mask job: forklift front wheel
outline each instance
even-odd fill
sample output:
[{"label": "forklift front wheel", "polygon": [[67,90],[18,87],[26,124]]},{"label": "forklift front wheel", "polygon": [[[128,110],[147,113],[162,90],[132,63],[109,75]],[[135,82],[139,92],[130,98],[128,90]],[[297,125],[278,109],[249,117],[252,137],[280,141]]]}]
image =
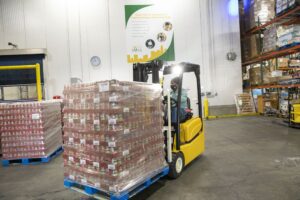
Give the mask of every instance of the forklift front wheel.
[{"label": "forklift front wheel", "polygon": [[168,176],[173,179],[174,179],[178,178],[181,174],[183,170],[184,166],[184,157],[182,153],[180,152],[176,152],[178,153],[173,153],[173,160],[169,167],[170,167]]}]

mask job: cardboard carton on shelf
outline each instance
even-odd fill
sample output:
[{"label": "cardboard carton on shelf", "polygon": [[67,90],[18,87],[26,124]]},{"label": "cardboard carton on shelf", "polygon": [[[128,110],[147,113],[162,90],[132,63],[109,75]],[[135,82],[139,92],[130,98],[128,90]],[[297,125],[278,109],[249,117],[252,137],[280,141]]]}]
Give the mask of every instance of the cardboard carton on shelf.
[{"label": "cardboard carton on shelf", "polygon": [[263,52],[269,52],[273,51],[277,49],[277,26],[273,26],[269,28],[264,31],[263,44]]},{"label": "cardboard carton on shelf", "polygon": [[289,67],[294,68],[300,68],[300,59],[290,59],[289,62]]},{"label": "cardboard carton on shelf", "polygon": [[243,43],[242,45],[243,49],[243,52],[244,60],[248,60],[252,58],[256,57],[260,55],[261,49],[260,38],[256,35],[251,35],[251,36],[246,38]]},{"label": "cardboard carton on shelf", "polygon": [[289,67],[289,60],[291,59],[287,58],[278,58],[278,67],[279,69],[283,68],[284,69]]},{"label": "cardboard carton on shelf", "polygon": [[274,18],[275,14],[275,0],[245,0],[244,7],[246,19],[245,22],[245,26],[247,30],[248,30],[258,25],[259,24],[264,24]]}]

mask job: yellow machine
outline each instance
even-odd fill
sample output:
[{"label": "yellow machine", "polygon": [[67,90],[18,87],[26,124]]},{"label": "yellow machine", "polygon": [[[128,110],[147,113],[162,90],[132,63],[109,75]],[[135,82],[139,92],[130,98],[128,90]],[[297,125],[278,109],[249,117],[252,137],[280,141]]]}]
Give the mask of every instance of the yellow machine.
[{"label": "yellow machine", "polygon": [[293,104],[292,106],[291,104],[290,120],[290,122],[291,126],[295,127],[300,128],[300,104]]},{"label": "yellow machine", "polygon": [[295,128],[300,128],[300,88],[296,87],[292,88],[289,88],[288,91],[288,105],[289,117],[288,121],[287,121],[290,127]]},{"label": "yellow machine", "polygon": [[[178,65],[174,65],[162,67],[160,62],[155,61],[150,63],[142,64],[135,64],[133,67],[133,73],[134,81],[147,82],[148,78],[148,74],[152,74],[152,83],[160,83],[159,75],[159,71],[163,68],[163,74],[164,76],[176,73],[178,75],[179,79],[177,99],[173,99],[170,97],[170,93],[167,94],[164,102],[167,108],[167,116],[165,116],[165,129],[166,159],[169,164],[170,169],[169,172],[169,177],[176,178],[180,176],[185,166],[186,166],[205,151],[205,139],[202,114],[201,88],[200,79],[200,66],[195,64],[187,63],[181,63]],[[199,116],[193,117],[191,112],[183,121],[181,116],[180,116],[182,88],[183,76],[184,73],[193,73],[196,78],[198,107]],[[177,122],[171,122],[171,118],[175,116]]]}]

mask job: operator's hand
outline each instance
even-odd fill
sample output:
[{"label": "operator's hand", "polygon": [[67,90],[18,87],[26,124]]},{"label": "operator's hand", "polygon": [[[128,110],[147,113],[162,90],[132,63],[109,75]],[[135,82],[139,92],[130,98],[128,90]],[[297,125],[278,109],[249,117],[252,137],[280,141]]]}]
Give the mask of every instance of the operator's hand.
[{"label": "operator's hand", "polygon": [[167,100],[168,98],[169,97],[165,96],[164,95],[163,104],[167,104]]}]

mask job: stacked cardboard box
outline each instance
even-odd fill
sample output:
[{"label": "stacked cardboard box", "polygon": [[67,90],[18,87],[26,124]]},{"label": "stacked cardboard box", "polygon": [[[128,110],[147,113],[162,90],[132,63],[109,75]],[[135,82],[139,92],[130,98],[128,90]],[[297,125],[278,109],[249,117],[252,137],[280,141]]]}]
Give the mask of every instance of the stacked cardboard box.
[{"label": "stacked cardboard box", "polygon": [[[272,67],[271,66],[267,66],[262,68],[258,67],[257,67],[249,69],[250,81],[251,85],[253,86],[263,84],[269,84],[276,83],[280,78],[279,79],[277,74],[277,76],[274,75],[274,71]],[[260,74],[263,73],[262,75]],[[276,70],[275,72],[277,72]]]},{"label": "stacked cardboard box", "polygon": [[277,36],[278,38],[277,43],[278,47],[283,47],[287,45],[298,43],[300,43],[300,25],[296,24],[295,25],[285,26],[281,27],[277,29]]},{"label": "stacked cardboard box", "polygon": [[0,125],[1,139],[3,158],[8,160],[24,158],[37,158],[46,157],[62,146],[61,106],[59,101],[46,101],[44,102],[16,103],[8,104],[0,104]]},{"label": "stacked cardboard box", "polygon": [[280,14],[285,11],[288,7],[288,0],[276,0],[276,15]]},{"label": "stacked cardboard box", "polygon": [[103,191],[117,193],[124,191],[131,187],[165,166],[164,139],[162,132],[163,125],[161,95],[161,87],[157,85],[132,82],[121,82],[114,80],[101,82],[66,86],[64,92],[64,143],[64,160],[65,178],[70,179],[84,185],[88,185]]},{"label": "stacked cardboard box", "polygon": [[243,52],[244,60],[248,60],[255,57],[259,56],[261,51],[261,43],[260,39],[258,35],[252,35],[249,37],[245,38],[245,39],[242,45],[243,47]]},{"label": "stacked cardboard box", "polygon": [[300,68],[300,59],[299,59],[291,58],[293,59],[289,59],[289,65],[287,65],[291,68]]},{"label": "stacked cardboard box", "polygon": [[261,84],[261,68],[259,67],[255,67],[257,68],[253,68],[249,69],[250,80],[250,84],[253,86]]},{"label": "stacked cardboard box", "polygon": [[299,5],[300,4],[300,0],[276,0],[276,15],[279,15],[283,13],[291,8],[293,8],[295,5]]},{"label": "stacked cardboard box", "polygon": [[287,58],[279,58],[278,61],[278,69],[285,69],[289,67],[289,60],[291,59]]},{"label": "stacked cardboard box", "polygon": [[271,92],[269,93],[265,93],[264,96],[264,106],[265,114],[277,114],[279,109],[279,94],[276,92]]},{"label": "stacked cardboard box", "polygon": [[245,26],[246,30],[248,30],[258,25],[259,24],[263,24],[269,21],[274,18],[275,14],[275,0],[245,0],[244,2],[245,22]]},{"label": "stacked cardboard box", "polygon": [[277,40],[277,27],[275,26],[272,27],[264,31],[263,46],[263,52],[268,52],[273,51],[277,49],[277,44],[276,46]]}]

